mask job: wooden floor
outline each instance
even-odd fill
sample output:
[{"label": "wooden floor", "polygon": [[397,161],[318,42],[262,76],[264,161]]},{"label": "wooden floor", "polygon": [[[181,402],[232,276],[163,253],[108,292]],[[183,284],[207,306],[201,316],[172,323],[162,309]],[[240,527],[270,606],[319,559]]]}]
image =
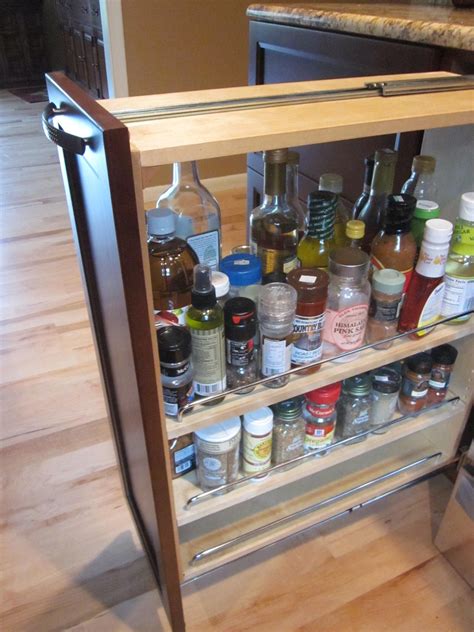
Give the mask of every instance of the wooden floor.
[{"label": "wooden floor", "polygon": [[[55,151],[42,135],[39,119],[43,104],[30,105],[3,91],[0,95],[1,261],[2,424],[1,431],[2,503],[1,542],[2,630],[44,632],[69,629],[78,631],[169,630],[159,598],[123,497],[111,441]],[[469,588],[432,545],[432,538],[452,487],[445,477],[440,476],[322,528],[314,529],[198,580],[184,588],[186,620],[190,631],[240,632],[253,630],[279,632],[302,630],[350,632],[471,632],[474,628],[472,595]],[[243,196],[233,199],[225,215],[229,224],[235,221],[231,204],[243,204]]]}]

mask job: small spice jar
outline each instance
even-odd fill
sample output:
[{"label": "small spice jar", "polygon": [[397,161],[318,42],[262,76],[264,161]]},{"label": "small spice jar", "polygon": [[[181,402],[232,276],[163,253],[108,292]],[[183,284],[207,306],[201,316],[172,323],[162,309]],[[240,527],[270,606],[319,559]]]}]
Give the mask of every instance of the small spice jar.
[{"label": "small spice jar", "polygon": [[258,299],[258,295],[261,288],[262,274],[262,267],[260,258],[252,254],[234,254],[224,257],[220,264],[220,270],[228,276],[230,284],[229,294],[230,298],[237,296],[241,296],[246,297],[256,302]]},{"label": "small spice jar", "polygon": [[195,469],[196,465],[195,447],[192,432],[169,441],[169,448],[171,460],[172,478],[176,478],[185,474]]},{"label": "small spice jar", "polygon": [[193,370],[191,362],[191,336],[188,330],[180,326],[173,325],[161,327],[157,330],[157,337],[160,360],[161,380],[163,391],[165,413],[172,417],[176,417],[180,409],[193,400]]},{"label": "small spice jar", "polygon": [[429,385],[433,363],[431,356],[427,353],[419,353],[405,360],[403,371],[403,376],[400,394],[398,401],[398,407],[401,413],[407,414],[421,410],[426,405]]},{"label": "small spice jar", "polygon": [[213,287],[214,287],[218,304],[223,308],[225,304],[229,297],[230,283],[228,276],[223,272],[213,270],[211,279]]},{"label": "small spice jar", "polygon": [[303,418],[302,411],[303,397],[296,397],[280,402],[273,406],[274,418],[272,445],[272,460],[273,464],[280,464],[296,457],[301,456],[304,452],[305,428],[305,422]]},{"label": "small spice jar", "polygon": [[435,404],[443,401],[446,396],[451,375],[458,353],[457,349],[451,345],[445,344],[432,349],[431,354],[433,362],[429,384],[428,395],[427,400],[428,404]]},{"label": "small spice jar", "polygon": [[379,434],[387,432],[387,429],[379,429],[379,427],[389,421],[392,417],[396,410],[399,390],[401,383],[401,375],[394,369],[387,367],[381,367],[371,372],[373,394],[373,398],[371,414],[371,425],[374,433]]},{"label": "small spice jar", "polygon": [[367,374],[362,374],[344,380],[342,388],[342,393],[337,403],[337,417],[336,434],[339,439],[345,439],[354,436],[354,439],[348,443],[352,444],[365,440],[367,435],[360,437],[355,436],[356,435],[367,430],[371,427],[372,393],[371,377]]},{"label": "small spice jar", "polygon": [[304,409],[304,416],[306,424],[305,429],[305,450],[308,451],[318,450],[316,456],[324,456],[327,452],[323,448],[333,443],[336,423],[336,404],[341,392],[341,381],[321,388],[313,390],[305,394],[306,402]]},{"label": "small spice jar", "polygon": [[240,417],[234,417],[209,427],[201,429],[193,434],[196,449],[197,473],[200,487],[205,491],[210,490],[225,484],[233,482],[237,479],[239,467],[239,451],[241,431]]},{"label": "small spice jar", "polygon": [[[252,300],[244,297],[235,297],[228,300],[224,308],[224,317],[226,346],[227,386],[231,388],[250,384],[257,379],[257,359],[255,353],[254,337],[256,332],[256,306]],[[250,387],[240,390],[238,394],[250,393],[254,387]]]},{"label": "small spice jar", "polygon": [[[322,270],[301,268],[293,270],[288,274],[288,282],[297,292],[296,314],[293,323],[293,331],[294,335],[291,359],[292,367],[300,366],[318,361],[322,356],[322,334],[329,279],[328,274]],[[306,374],[315,372],[319,370],[320,364],[299,373]]]},{"label": "small spice jar", "polygon": [[[387,268],[374,271],[372,279],[372,290],[366,334],[366,339],[368,343],[373,343],[379,340],[383,340],[397,334],[398,321],[405,282],[405,276],[402,272],[392,269]],[[389,349],[392,345],[394,341],[388,341],[373,346],[378,349]]]},{"label": "small spice jar", "polygon": [[273,412],[269,407],[263,407],[243,415],[242,463],[242,469],[245,475],[264,473],[256,478],[262,478],[266,476],[265,472],[271,465],[272,446]]}]

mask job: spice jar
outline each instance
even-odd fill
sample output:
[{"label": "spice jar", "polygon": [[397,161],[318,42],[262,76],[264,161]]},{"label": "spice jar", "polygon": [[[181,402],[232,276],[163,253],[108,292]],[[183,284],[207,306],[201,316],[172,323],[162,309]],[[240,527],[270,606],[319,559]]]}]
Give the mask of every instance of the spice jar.
[{"label": "spice jar", "polygon": [[217,302],[223,308],[225,304],[229,297],[230,283],[228,276],[223,272],[213,270],[211,280],[213,286],[215,290]]},{"label": "spice jar", "polygon": [[210,490],[225,484],[233,482],[237,479],[239,466],[239,450],[241,430],[240,417],[234,417],[222,422],[195,432],[194,437],[196,452],[198,483],[204,491]]},{"label": "spice jar", "polygon": [[[318,361],[322,355],[322,334],[329,279],[327,273],[322,270],[301,268],[291,271],[288,275],[288,283],[297,291],[297,299],[296,312],[293,324],[294,338],[291,359],[293,368]],[[304,374],[316,372],[321,367],[318,365],[299,373]]]},{"label": "spice jar", "polygon": [[331,444],[334,439],[336,420],[336,404],[341,392],[341,381],[321,388],[313,390],[305,394],[306,402],[304,409],[304,416],[306,424],[305,431],[305,450],[309,451],[318,450],[317,456],[324,456],[327,452],[321,449]]},{"label": "spice jar", "polygon": [[454,364],[456,360],[458,352],[456,348],[450,345],[446,344],[432,349],[431,354],[433,364],[429,381],[429,387],[427,400],[428,404],[435,404],[444,400],[446,396],[450,379]]},{"label": "spice jar", "polygon": [[[227,386],[231,388],[250,384],[257,379],[257,359],[255,355],[254,337],[256,332],[256,307],[253,301],[244,297],[235,297],[228,300],[224,308],[224,317],[226,346]],[[238,394],[244,394],[252,391],[254,386],[238,391]]]},{"label": "spice jar", "polygon": [[352,444],[365,440],[367,436],[357,437],[356,435],[369,429],[371,425],[372,395],[372,388],[370,375],[362,374],[344,380],[342,389],[342,393],[337,403],[337,422],[336,429],[337,437],[341,439],[355,436],[355,438],[348,443]]},{"label": "spice jar", "polygon": [[255,478],[262,478],[266,476],[265,472],[271,465],[272,446],[273,412],[269,407],[263,407],[254,411],[244,414],[243,421],[242,460],[242,468],[245,475],[263,473]]},{"label": "spice jar", "polygon": [[[288,371],[291,365],[293,324],[295,315],[297,294],[295,289],[287,284],[279,283],[271,283],[262,287],[258,303],[258,310],[260,329],[260,368],[261,376],[265,377]],[[281,376],[264,384],[272,388],[282,387],[289,382],[289,376]]]},{"label": "spice jar", "polygon": [[176,418],[180,409],[193,400],[193,371],[191,361],[191,336],[188,330],[183,327],[172,325],[159,328],[157,332],[157,337],[160,360],[161,380],[163,392],[165,414]]},{"label": "spice jar", "polygon": [[433,361],[431,357],[428,353],[419,353],[407,359],[404,364],[402,384],[398,402],[398,407],[401,413],[407,414],[421,410],[426,405],[428,392],[429,383]]},{"label": "spice jar", "polygon": [[382,425],[389,421],[392,417],[396,410],[399,391],[401,383],[401,375],[394,369],[387,367],[381,367],[371,372],[372,381],[373,397],[371,416],[371,427],[374,428],[373,433],[380,434],[387,432],[387,428],[377,429]]},{"label": "spice jar", "polygon": [[[405,275],[397,270],[387,269],[375,270],[372,279],[372,292],[369,310],[369,316],[367,325],[366,338],[367,342],[371,343],[391,337],[397,334],[398,321],[403,293],[403,289],[405,282]],[[394,341],[388,341],[373,346],[378,349],[389,349],[392,345]]]},{"label": "spice jar", "polygon": [[341,358],[335,357],[340,353],[354,350],[363,345],[367,320],[370,295],[370,285],[368,281],[369,259],[368,255],[361,250],[349,247],[343,247],[331,251],[329,258],[329,271],[330,279],[323,335],[324,344],[323,348],[325,356],[331,357],[338,362],[345,362],[354,360],[358,354],[353,354]]},{"label": "spice jar", "polygon": [[172,478],[176,478],[185,474],[195,469],[196,465],[195,446],[193,440],[192,432],[169,441],[169,447],[171,460]]},{"label": "spice jar", "polygon": [[301,456],[304,452],[305,428],[305,422],[303,418],[302,411],[303,397],[296,397],[280,402],[273,407],[274,419],[272,445],[272,460],[273,464],[280,464],[296,457]]},{"label": "spice jar", "polygon": [[258,299],[258,295],[261,287],[262,275],[262,267],[260,258],[252,254],[233,254],[222,259],[220,266],[220,270],[228,276],[230,284],[229,294],[230,298],[237,296],[244,296],[256,302]]}]

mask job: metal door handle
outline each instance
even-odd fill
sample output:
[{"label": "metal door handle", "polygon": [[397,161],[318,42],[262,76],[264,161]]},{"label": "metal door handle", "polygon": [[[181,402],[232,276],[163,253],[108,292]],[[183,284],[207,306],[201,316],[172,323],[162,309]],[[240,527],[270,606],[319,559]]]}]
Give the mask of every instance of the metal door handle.
[{"label": "metal door handle", "polygon": [[89,140],[68,133],[54,125],[53,120],[54,116],[67,114],[69,111],[65,108],[57,108],[51,101],[45,108],[42,114],[42,122],[44,133],[49,140],[60,147],[65,150],[79,155],[83,155]]}]

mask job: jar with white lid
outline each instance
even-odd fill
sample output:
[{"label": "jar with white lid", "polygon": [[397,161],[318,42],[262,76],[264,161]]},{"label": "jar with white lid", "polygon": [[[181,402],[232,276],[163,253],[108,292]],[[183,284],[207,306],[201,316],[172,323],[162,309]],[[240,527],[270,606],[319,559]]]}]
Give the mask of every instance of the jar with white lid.
[{"label": "jar with white lid", "polygon": [[218,271],[213,270],[211,280],[215,290],[216,294],[216,298],[219,305],[223,308],[225,303],[229,299],[230,282],[228,276],[224,272]]},{"label": "jar with white lid", "polygon": [[194,433],[194,439],[196,450],[197,474],[200,487],[205,491],[211,490],[225,484],[234,482],[238,478],[239,460],[239,451],[241,432],[241,423],[239,417],[233,417],[219,423],[199,430]]},{"label": "jar with white lid", "polygon": [[[245,414],[243,418],[242,462],[242,468],[245,475],[254,474],[258,475],[268,469],[271,464],[273,423],[273,411],[268,407],[263,407]],[[266,474],[258,476],[259,479],[263,478]]]}]

